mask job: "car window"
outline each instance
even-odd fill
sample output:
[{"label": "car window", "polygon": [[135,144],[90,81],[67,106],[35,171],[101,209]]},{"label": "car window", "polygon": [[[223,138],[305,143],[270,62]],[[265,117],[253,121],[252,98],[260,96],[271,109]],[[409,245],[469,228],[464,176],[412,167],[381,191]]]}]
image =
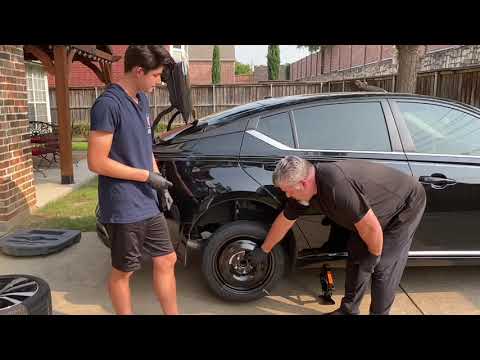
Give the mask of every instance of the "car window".
[{"label": "car window", "polygon": [[363,103],[348,103],[325,105],[300,109],[294,111],[294,117],[298,135],[299,147],[305,149],[334,150],[379,151],[392,151],[385,119],[380,102],[365,102]]},{"label": "car window", "polygon": [[289,113],[286,112],[262,118],[260,120],[257,127],[257,131],[259,131],[275,140],[293,148],[294,148],[294,142]]},{"label": "car window", "polygon": [[445,106],[421,103],[409,102],[398,102],[399,108],[410,132],[415,146],[416,152],[423,153],[459,155],[480,155],[480,118],[471,115],[459,110]]}]

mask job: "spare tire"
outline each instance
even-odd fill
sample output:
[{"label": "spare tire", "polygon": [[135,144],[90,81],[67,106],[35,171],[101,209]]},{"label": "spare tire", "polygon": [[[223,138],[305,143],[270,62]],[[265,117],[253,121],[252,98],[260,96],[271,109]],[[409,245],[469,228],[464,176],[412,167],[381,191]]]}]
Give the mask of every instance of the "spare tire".
[{"label": "spare tire", "polygon": [[251,301],[265,296],[278,282],[284,275],[286,271],[286,253],[283,247],[279,244],[272,249],[265,262],[258,267],[251,265],[245,257],[247,253],[263,242],[268,231],[268,226],[259,222],[240,220],[223,225],[215,231],[208,240],[203,252],[202,265],[203,275],[209,287],[216,295],[225,300],[242,302]]},{"label": "spare tire", "polygon": [[52,301],[50,288],[46,281],[30,275],[16,274],[11,275],[4,275],[0,276],[0,315],[52,315]]}]

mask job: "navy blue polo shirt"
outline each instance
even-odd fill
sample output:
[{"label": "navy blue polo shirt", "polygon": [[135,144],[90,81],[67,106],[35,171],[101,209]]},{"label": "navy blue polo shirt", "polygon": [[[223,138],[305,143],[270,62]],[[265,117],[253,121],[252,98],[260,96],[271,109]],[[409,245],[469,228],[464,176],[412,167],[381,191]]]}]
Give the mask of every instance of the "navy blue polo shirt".
[{"label": "navy blue polo shirt", "polygon": [[[97,98],[91,110],[91,130],[104,131],[114,133],[109,158],[131,167],[153,171],[151,127],[150,126],[148,97],[143,93],[137,93],[138,105],[134,102],[122,87],[116,84],[111,84],[102,95]],[[148,183],[113,178],[99,175],[98,193],[100,212],[100,222],[105,223],[131,223],[141,221],[155,216],[160,213],[156,191]]]}]

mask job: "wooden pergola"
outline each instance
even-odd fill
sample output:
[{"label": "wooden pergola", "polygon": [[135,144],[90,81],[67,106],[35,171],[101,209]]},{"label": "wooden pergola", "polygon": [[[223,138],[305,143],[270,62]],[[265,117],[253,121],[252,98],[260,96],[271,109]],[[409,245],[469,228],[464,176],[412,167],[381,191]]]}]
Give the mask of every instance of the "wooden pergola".
[{"label": "wooden pergola", "polygon": [[108,45],[24,45],[24,60],[40,60],[47,72],[55,77],[55,86],[59,129],[61,180],[61,184],[70,184],[74,183],[72,148],[72,133],[69,102],[69,81],[71,65],[74,61],[78,61],[88,67],[94,72],[101,82],[107,85],[112,82],[112,63],[117,61],[122,57],[113,55],[112,48]]}]

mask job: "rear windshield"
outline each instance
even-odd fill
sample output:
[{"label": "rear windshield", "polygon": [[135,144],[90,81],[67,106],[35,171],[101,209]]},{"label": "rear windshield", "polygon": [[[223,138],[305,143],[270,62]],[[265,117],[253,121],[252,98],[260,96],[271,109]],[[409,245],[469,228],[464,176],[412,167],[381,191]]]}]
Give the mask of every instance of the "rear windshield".
[{"label": "rear windshield", "polygon": [[214,113],[199,119],[198,125],[201,125],[205,123],[209,125],[213,125],[228,118],[229,116],[238,114],[257,109],[262,106],[256,103],[250,103],[248,104],[240,105],[226,110]]}]

